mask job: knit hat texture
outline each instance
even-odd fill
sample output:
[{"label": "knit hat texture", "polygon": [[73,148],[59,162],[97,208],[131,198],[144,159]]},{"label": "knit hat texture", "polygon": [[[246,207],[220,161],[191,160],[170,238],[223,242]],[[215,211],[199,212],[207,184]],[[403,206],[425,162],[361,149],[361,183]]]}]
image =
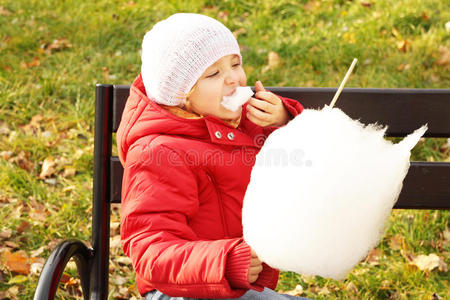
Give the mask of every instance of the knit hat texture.
[{"label": "knit hat texture", "polygon": [[162,21],[155,24],[152,29],[145,34],[142,45],[142,60],[141,73],[147,96],[157,103],[174,106],[180,104],[199,78],[208,67],[224,56],[232,54],[237,54],[242,62],[239,46],[237,41],[230,30],[220,22],[210,17],[204,15],[188,13],[177,13]]}]

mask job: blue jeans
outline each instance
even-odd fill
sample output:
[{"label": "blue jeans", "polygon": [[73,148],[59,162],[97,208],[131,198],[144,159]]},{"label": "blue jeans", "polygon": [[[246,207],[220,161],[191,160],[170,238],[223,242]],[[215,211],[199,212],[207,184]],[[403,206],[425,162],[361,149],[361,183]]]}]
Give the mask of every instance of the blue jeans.
[{"label": "blue jeans", "polygon": [[[300,297],[283,294],[279,294],[271,289],[265,288],[263,292],[259,292],[252,290],[248,290],[244,295],[239,298],[233,298],[239,300],[303,300],[311,300],[308,298]],[[156,290],[153,290],[145,295],[145,300],[199,300],[194,298],[182,297],[171,297],[164,294]],[[231,300],[233,299],[228,299]]]}]

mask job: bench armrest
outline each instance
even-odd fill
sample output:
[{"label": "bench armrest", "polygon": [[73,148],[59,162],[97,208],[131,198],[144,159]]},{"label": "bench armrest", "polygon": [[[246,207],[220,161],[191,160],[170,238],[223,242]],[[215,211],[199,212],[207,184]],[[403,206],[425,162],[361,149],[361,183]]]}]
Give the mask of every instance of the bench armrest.
[{"label": "bench armrest", "polygon": [[91,259],[93,256],[93,250],[89,248],[82,242],[78,240],[65,240],[59,244],[52,252],[46,262],[42,271],[35,291],[34,300],[53,300],[57,290],[59,281],[68,262],[72,257],[75,260],[80,278],[84,299],[88,299],[89,293],[90,279]]}]

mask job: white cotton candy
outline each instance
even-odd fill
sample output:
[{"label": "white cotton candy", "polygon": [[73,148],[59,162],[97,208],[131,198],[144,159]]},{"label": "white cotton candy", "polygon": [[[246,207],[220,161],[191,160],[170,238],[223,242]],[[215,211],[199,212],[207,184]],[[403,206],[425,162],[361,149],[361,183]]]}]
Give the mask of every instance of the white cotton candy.
[{"label": "white cotton candy", "polygon": [[253,94],[253,92],[250,87],[246,86],[247,87],[243,87],[239,86],[238,88],[237,86],[235,93],[234,93],[230,96],[224,96],[221,103],[223,106],[229,110],[233,111],[237,111],[240,107],[248,101]]},{"label": "white cotton candy", "polygon": [[384,234],[390,212],[398,197],[409,166],[410,151],[427,129],[426,124],[396,145],[383,138],[387,128],[372,124],[366,126],[350,118],[339,109],[326,106],[321,110],[306,109],[293,120],[270,135],[258,155],[244,199],[243,216],[244,239],[256,252],[260,259],[276,269],[304,274],[341,279],[375,247]]}]

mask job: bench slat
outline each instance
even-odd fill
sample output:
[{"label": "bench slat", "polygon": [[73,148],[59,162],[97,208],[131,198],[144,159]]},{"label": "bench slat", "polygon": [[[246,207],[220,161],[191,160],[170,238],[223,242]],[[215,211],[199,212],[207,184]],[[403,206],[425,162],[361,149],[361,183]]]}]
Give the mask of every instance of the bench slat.
[{"label": "bench slat", "polygon": [[[363,124],[374,123],[389,125],[386,136],[405,136],[421,126],[428,123],[429,128],[424,137],[450,137],[450,89],[385,89],[363,88],[344,88],[335,106],[342,110],[353,119],[359,119]],[[273,92],[281,96],[297,99],[307,108],[320,108],[330,103],[337,89],[332,88],[267,87]],[[113,131],[116,132],[125,103],[129,93],[129,85],[114,85]]]},{"label": "bench slat", "polygon": [[[407,175],[404,181],[404,185],[398,201],[394,208],[429,209],[450,209],[450,163],[432,162],[411,162],[411,166]],[[111,198],[113,203],[120,203],[123,170],[118,157],[111,157],[111,174],[112,178],[111,193]]]}]

